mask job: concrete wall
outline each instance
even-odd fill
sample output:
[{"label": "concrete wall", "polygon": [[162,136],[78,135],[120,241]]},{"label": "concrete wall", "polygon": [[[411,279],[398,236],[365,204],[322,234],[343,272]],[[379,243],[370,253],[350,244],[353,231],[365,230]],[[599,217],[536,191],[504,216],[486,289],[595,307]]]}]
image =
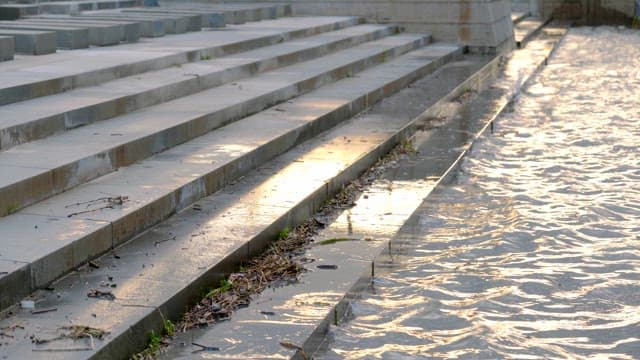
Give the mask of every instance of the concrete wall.
[{"label": "concrete wall", "polygon": [[595,25],[602,24],[628,24],[633,17],[635,12],[634,6],[634,0],[537,0],[538,15],[545,17],[552,17],[556,19],[570,20],[575,21],[579,24]]},{"label": "concrete wall", "polygon": [[[407,31],[416,32],[431,32],[436,40],[456,42],[467,45],[480,52],[493,52],[509,47],[513,42],[512,23],[510,17],[511,5],[510,0],[295,0],[291,1],[275,0],[256,0],[262,2],[288,2],[292,4],[294,15],[347,15],[364,16],[369,22],[384,23],[395,23],[404,27]],[[160,3],[173,2],[180,0],[160,0]],[[243,0],[226,0],[223,2],[243,2]],[[224,1],[208,0],[212,3]]]}]

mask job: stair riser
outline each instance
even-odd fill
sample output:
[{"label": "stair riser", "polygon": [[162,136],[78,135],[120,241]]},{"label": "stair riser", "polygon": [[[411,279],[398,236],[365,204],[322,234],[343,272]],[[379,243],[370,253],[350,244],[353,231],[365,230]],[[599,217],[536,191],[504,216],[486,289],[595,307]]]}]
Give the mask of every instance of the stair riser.
[{"label": "stair riser", "polygon": [[346,48],[360,43],[377,39],[395,33],[397,28],[386,28],[375,32],[342,40],[297,52],[279,56],[234,68],[196,77],[189,77],[182,81],[130,96],[125,96],[93,106],[82,108],[31,122],[27,124],[4,129],[0,133],[0,149],[5,150],[14,146],[50,136],[76,127],[122,115],[142,108],[154,105],[188,95],[233,81],[248,77],[252,75],[314,58],[330,52]]},{"label": "stair riser", "polygon": [[185,122],[181,124],[106,151],[54,169],[43,174],[0,189],[0,215],[7,215],[9,211],[19,209],[109,173],[121,167],[126,166],[206,133],[215,129],[284,101],[345,77],[369,67],[383,62],[390,58],[424,45],[425,37],[409,44],[393,47],[366,58],[351,62],[335,68],[330,72],[311,77],[251,99]]},{"label": "stair riser", "polygon": [[243,41],[231,44],[190,51],[135,63],[122,65],[81,74],[43,81],[36,82],[28,84],[0,90],[0,105],[3,105],[58,93],[81,87],[95,85],[112,80],[138,74],[149,71],[158,70],[172,66],[197,61],[206,57],[211,58],[229,55],[265,46],[276,44],[287,40],[300,38],[352,26],[360,22],[355,19],[348,19],[335,24],[323,25],[308,29],[296,30],[281,34],[270,35],[260,38]]}]

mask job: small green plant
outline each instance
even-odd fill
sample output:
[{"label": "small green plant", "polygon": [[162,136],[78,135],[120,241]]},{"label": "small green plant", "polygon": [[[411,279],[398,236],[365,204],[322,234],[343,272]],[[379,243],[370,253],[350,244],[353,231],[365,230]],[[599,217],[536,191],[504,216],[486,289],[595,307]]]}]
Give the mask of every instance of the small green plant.
[{"label": "small green plant", "polygon": [[632,23],[632,27],[633,29],[637,29],[640,28],[640,15],[634,17]]},{"label": "small green plant", "polygon": [[148,335],[148,348],[155,352],[159,350],[161,342],[161,338],[152,330]]},{"label": "small green plant", "polygon": [[176,331],[175,325],[169,320],[165,320],[164,322],[163,331],[164,329],[164,334],[171,337],[172,336],[175,334],[175,329]]},{"label": "small green plant", "polygon": [[211,60],[211,56],[205,54],[201,54],[200,59],[201,61],[210,60]]},{"label": "small green plant", "polygon": [[279,232],[278,239],[281,240],[285,240],[283,239],[289,238],[288,237],[290,233],[290,229],[287,225],[284,229]]},{"label": "small green plant", "polygon": [[223,279],[220,281],[220,285],[219,287],[212,290],[207,293],[206,297],[210,297],[229,291],[233,285],[232,282],[227,279]]}]

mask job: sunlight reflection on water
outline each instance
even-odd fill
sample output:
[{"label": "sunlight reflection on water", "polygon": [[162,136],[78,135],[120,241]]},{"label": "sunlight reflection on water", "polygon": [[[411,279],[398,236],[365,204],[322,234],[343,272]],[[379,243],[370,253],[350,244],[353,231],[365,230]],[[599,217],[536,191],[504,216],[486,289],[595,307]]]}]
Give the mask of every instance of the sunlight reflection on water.
[{"label": "sunlight reflection on water", "polygon": [[435,358],[487,359],[594,358],[640,359],[640,90],[640,32],[602,27],[573,29],[547,67],[517,101],[514,112],[499,117],[495,135],[481,138],[463,165],[454,183],[435,192],[421,207],[394,243],[394,266],[378,272],[374,287],[353,304],[354,320],[335,329],[332,347],[317,359],[356,359],[373,358],[396,359]]}]

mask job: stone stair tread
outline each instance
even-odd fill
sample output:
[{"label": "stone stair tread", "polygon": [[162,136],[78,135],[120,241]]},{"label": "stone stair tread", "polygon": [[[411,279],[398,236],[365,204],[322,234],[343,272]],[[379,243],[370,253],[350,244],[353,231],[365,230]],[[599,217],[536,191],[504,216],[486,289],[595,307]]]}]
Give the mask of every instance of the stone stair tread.
[{"label": "stone stair tread", "polygon": [[[9,207],[23,207],[147,157],[176,145],[242,117],[263,109],[273,103],[283,101],[319,86],[337,77],[350,75],[339,72],[372,64],[373,58],[390,57],[408,51],[424,43],[428,36],[421,34],[401,34],[369,42],[315,59],[295,64],[232,83],[226,84],[185,97],[149,107],[102,122],[95,123],[44,139],[19,145],[0,153],[0,168],[5,165],[41,170],[36,176],[29,176],[11,183],[0,183],[0,213],[6,214]],[[305,80],[312,83],[305,86]]]},{"label": "stone stair tread", "polygon": [[278,38],[283,39],[299,36],[303,32],[313,33],[325,28],[335,29],[357,24],[357,17],[306,17],[304,18],[284,18],[240,25],[228,25],[224,31],[206,31],[182,34],[177,37],[164,37],[149,39],[133,44],[125,44],[114,47],[95,48],[65,52],[7,62],[0,64],[3,81],[0,85],[0,105],[56,93],[85,85],[93,85],[122,76],[131,75],[197,60],[188,58],[199,53],[210,53],[217,56],[242,50],[242,46],[262,41],[266,44],[275,43]]},{"label": "stone stair tread", "polygon": [[[57,94],[7,105],[0,107],[0,149],[5,150],[10,147],[24,142],[39,139],[30,132],[34,132],[40,137],[47,137],[46,129],[53,133],[95,122],[120,114],[114,113],[115,109],[102,115],[95,107],[111,105],[113,109],[127,97],[146,93],[180,83],[184,83],[188,79],[195,83],[208,76],[210,87],[251,74],[249,70],[242,70],[250,64],[257,64],[260,69],[274,68],[273,59],[297,53],[299,51],[384,31],[391,33],[391,26],[379,25],[359,25],[298,40],[293,40],[211,60],[185,64],[179,67],[172,67],[114,80],[95,86],[80,88]],[[145,101],[145,106],[152,105],[157,102],[187,95],[202,89],[192,84],[189,90],[167,89],[162,95],[155,93],[149,95],[153,99]],[[130,104],[125,111],[138,110],[135,106]],[[218,75],[219,81],[215,82],[210,79],[214,75]],[[234,75],[228,75],[223,72],[227,71]]]},{"label": "stone stair tread", "polygon": [[[19,323],[25,329],[16,329],[14,338],[3,349],[10,357],[27,355],[34,360],[51,354],[34,352],[28,335],[42,337],[59,327],[71,323],[97,327],[111,332],[105,341],[95,341],[95,350],[72,355],[75,359],[105,356],[105,351],[126,356],[121,351],[143,346],[146,341],[144,329],[164,318],[164,314],[177,314],[184,310],[184,305],[206,285],[205,280],[220,276],[220,271],[231,271],[230,262],[243,257],[253,247],[277,234],[291,217],[304,218],[312,214],[313,205],[297,206],[313,193],[339,189],[342,184],[338,179],[345,171],[359,173],[356,163],[377,149],[403,128],[410,119],[375,117],[364,117],[351,120],[267,163],[237,183],[198,202],[198,208],[189,208],[114,251],[118,258],[109,254],[96,261],[100,269],[84,268],[54,284],[55,291],[36,294],[39,308],[56,307],[56,312],[34,315],[25,310],[18,310],[13,316],[0,322],[0,326]],[[233,127],[245,135],[258,125],[269,119],[274,123],[305,123],[305,112],[300,111],[298,116],[282,119],[275,112],[286,114],[296,108],[309,108],[312,103],[324,105],[324,112],[383,86],[390,80],[382,80],[380,75],[392,79],[422,67],[427,62],[461,50],[455,45],[435,44],[409,53],[359,74],[357,78],[348,78],[310,93],[283,105],[287,107],[284,112],[272,110],[244,119],[229,126],[228,134],[223,135],[213,132],[200,139],[201,154],[208,155],[207,144],[223,149],[232,145],[239,149],[253,141],[231,138]],[[116,301],[104,301],[85,298],[90,288],[99,288],[110,276],[117,287],[109,289],[116,295]],[[88,191],[92,183],[61,195],[59,208],[70,199],[73,192]],[[96,182],[123,176],[135,179],[137,175],[123,175],[135,167],[144,165],[140,163]],[[198,154],[189,149],[184,155],[194,160],[184,170],[187,174],[197,162]],[[181,168],[183,161],[164,153],[165,159],[151,161],[172,163]],[[208,160],[198,164],[204,168],[210,165]],[[175,168],[176,174],[184,172]]]},{"label": "stone stair tread", "polygon": [[[11,261],[30,264],[35,288],[43,285],[64,273],[60,268],[66,266],[70,269],[80,264],[77,258],[68,258],[75,248],[87,247],[85,254],[104,252],[195,201],[234,179],[233,167],[250,167],[252,162],[258,164],[284,150],[269,150],[268,145],[284,141],[285,148],[294,145],[306,127],[316,119],[341,108],[348,107],[375,92],[386,88],[397,79],[415,74],[417,70],[436,65],[460,51],[456,45],[434,44],[407,54],[361,73],[357,77],[345,79],[236,122],[135,164],[26,208],[16,214],[0,219],[0,228],[17,229],[26,224],[24,218],[18,216],[27,216],[30,222],[26,232],[32,234],[42,227],[49,238],[15,235],[3,240],[3,247],[14,248],[9,258],[0,252],[0,260],[10,265]],[[109,196],[129,196],[122,207],[95,211],[68,217],[73,212],[97,208],[84,206],[89,201]],[[251,199],[251,203],[259,204],[275,199],[278,206],[285,207],[292,204],[283,197],[288,191],[295,191],[295,186],[285,186],[276,197],[273,191],[258,192],[269,197]],[[395,125],[384,122],[371,129],[371,140]],[[342,168],[340,156],[349,154],[336,154],[335,159],[326,160],[328,168]],[[77,243],[59,244],[55,239],[59,236],[63,238],[70,233],[78,239]],[[371,142],[353,138],[351,149],[370,146]],[[6,282],[12,282],[20,275],[8,271]],[[61,247],[52,250],[51,244]],[[213,182],[214,186],[208,186],[206,182]],[[54,226],[46,223],[55,221]],[[21,245],[13,245],[17,240]],[[211,174],[212,179],[205,179]]]}]

